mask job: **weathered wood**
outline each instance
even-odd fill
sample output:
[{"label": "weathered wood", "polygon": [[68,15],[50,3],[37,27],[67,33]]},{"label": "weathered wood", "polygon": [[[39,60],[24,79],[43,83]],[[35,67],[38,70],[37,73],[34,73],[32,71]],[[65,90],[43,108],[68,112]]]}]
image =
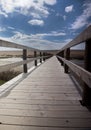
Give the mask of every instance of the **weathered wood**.
[{"label": "weathered wood", "polygon": [[73,128],[69,127],[71,128],[67,128],[63,127],[65,128],[55,127],[41,127],[37,126],[39,127],[35,126],[25,126],[21,125],[23,126],[20,126],[16,125],[18,126],[14,125],[0,125],[0,130],[79,130],[77,129],[82,130],[91,130],[91,128],[86,129],[88,128]]},{"label": "weathered wood", "polygon": [[42,52],[40,52],[40,63],[42,63]]},{"label": "weathered wood", "polygon": [[79,100],[54,100],[40,99],[30,99],[32,100],[28,99],[18,99],[11,97],[13,98],[4,99],[0,101],[0,102],[5,104],[8,103],[8,104],[11,103],[13,104],[11,105],[15,104],[19,104],[30,105],[28,104],[33,105],[37,105],[35,104],[40,105],[38,104],[43,105],[56,105],[54,106],[58,105],[62,105],[65,106],[63,105],[67,106],[68,105],[73,106],[77,105],[78,107],[80,104],[81,103],[77,101]]},{"label": "weathered wood", "polygon": [[58,111],[56,110],[63,111],[80,111],[87,112],[87,109],[85,107],[77,105],[78,104],[72,105],[67,105],[67,103],[65,107],[65,103],[63,106],[63,104],[59,105],[61,104],[56,105],[58,104],[54,105],[48,104],[50,105],[46,104],[44,105],[38,104],[32,105],[34,104],[30,105],[32,104],[23,104],[19,103],[21,104],[15,103],[5,103],[7,104],[3,103],[0,103],[0,109],[4,109],[11,110],[13,109],[13,111],[18,109],[19,110],[29,110],[36,111],[34,110],[39,111]]},{"label": "weathered wood", "polygon": [[[25,49],[23,49],[23,60],[27,60],[27,50]],[[24,73],[27,73],[27,64],[25,64],[24,63],[23,68]]]},{"label": "weathered wood", "polygon": [[48,60],[29,75],[21,82],[18,84],[11,90],[9,90],[1,97],[0,102],[0,130],[7,129],[17,129],[22,130],[20,129],[28,130],[32,129],[37,130],[65,130],[66,127],[66,130],[76,130],[81,128],[86,129],[91,128],[91,115],[89,111],[84,107],[82,107],[79,101],[81,97],[76,89],[76,87],[70,78],[69,75],[65,74],[64,71],[63,67],[61,67],[59,62],[57,61],[56,57],[53,57]]},{"label": "weathered wood", "polygon": [[91,113],[90,115],[89,111],[75,110],[76,111],[72,110],[49,110],[51,111],[47,110],[49,111],[38,109],[40,110],[34,110],[24,109],[26,110],[20,109],[0,109],[0,117],[1,115],[4,116],[9,116],[7,115],[12,116],[14,116],[19,117],[17,116],[22,117],[28,117],[43,118],[62,118],[60,119],[67,118],[74,118],[72,119],[80,118],[85,119],[86,118],[91,119]]},{"label": "weathered wood", "polygon": [[[67,49],[63,52],[65,53],[64,56],[66,60],[70,60],[70,48]],[[69,69],[69,68],[65,63],[64,66],[64,72],[67,73],[68,73]]]},{"label": "weathered wood", "polygon": [[[37,55],[37,52],[35,50],[34,52],[34,56],[36,59]],[[35,66],[37,66],[37,60],[34,61]]]},{"label": "weathered wood", "polygon": [[87,118],[89,119],[78,118],[80,119],[75,118],[77,119],[73,118],[65,118],[67,119],[63,118],[64,119],[60,118],[43,118],[27,117],[21,117],[17,116],[19,117],[15,116],[17,117],[9,116],[0,116],[0,120],[3,125],[9,124],[8,125],[24,126],[31,126],[42,127],[46,128],[44,127],[51,127],[66,128],[91,128],[91,119]]},{"label": "weathered wood", "polygon": [[0,66],[0,72],[6,71],[12,69],[21,65],[23,65],[38,59],[40,59],[40,57],[35,57],[37,58],[33,58],[26,60],[17,62],[5,65]]},{"label": "weathered wood", "polygon": [[0,72],[7,71],[14,68],[19,66],[22,65],[26,64],[33,61],[40,59],[40,57],[35,57],[37,58],[32,58],[25,60],[13,63],[0,66]]},{"label": "weathered wood", "polygon": [[45,61],[45,52],[43,52],[43,61]]},{"label": "weathered wood", "polygon": [[[70,69],[80,77],[84,82],[83,91],[82,100],[82,104],[84,105],[91,106],[91,81],[90,83],[91,77],[91,73],[87,73],[89,72],[91,72],[91,25],[86,29],[79,35],[74,39],[62,48],[59,52],[60,53],[66,49],[70,48],[83,42],[85,42],[85,67],[84,67],[88,72],[85,71],[81,69],[82,68],[78,69],[77,65],[76,68],[75,70],[75,67],[73,67],[73,66],[70,62],[71,67],[70,65]],[[66,60],[66,63],[64,67],[65,67],[65,72],[68,73],[68,66],[69,62],[68,64]],[[77,72],[73,71],[76,70],[79,72]],[[74,68],[74,70],[72,69]],[[83,72],[87,72],[85,73]],[[66,59],[67,61],[67,58]]]},{"label": "weathered wood", "polygon": [[66,63],[70,69],[74,72],[75,72],[75,74],[85,82],[89,87],[90,89],[91,87],[91,73],[86,70],[83,68],[82,68],[79,66],[69,61],[64,59],[65,58],[59,57],[60,59],[64,61],[65,65]]},{"label": "weathered wood", "polygon": [[[85,44],[85,63],[84,67],[87,71],[91,72],[91,39],[89,40],[87,40]],[[84,82],[83,91],[82,100],[82,104],[87,106],[91,106],[91,88],[89,88],[89,86],[85,83]]]},{"label": "weathered wood", "polygon": [[[61,57],[65,58],[64,57],[64,51],[61,52]],[[61,63],[62,67],[64,64],[63,62],[60,58]]]},{"label": "weathered wood", "polygon": [[91,72],[91,39],[89,40],[87,40],[85,44],[85,65],[84,66],[87,71]]},{"label": "weathered wood", "polygon": [[26,49],[34,51],[35,50],[39,51],[40,50],[36,49],[26,46],[14,43],[9,41],[1,40],[0,41],[0,46],[5,47],[13,48],[22,49]]}]

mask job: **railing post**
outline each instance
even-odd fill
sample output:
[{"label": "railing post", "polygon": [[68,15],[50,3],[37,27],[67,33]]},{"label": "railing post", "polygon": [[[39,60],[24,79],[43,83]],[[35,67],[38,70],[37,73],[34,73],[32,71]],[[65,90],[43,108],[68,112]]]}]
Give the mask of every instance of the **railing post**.
[{"label": "railing post", "polygon": [[[87,41],[86,40],[85,47],[85,62],[84,67],[87,71],[91,72],[91,39]],[[86,106],[91,106],[91,88],[89,88],[89,87],[85,82],[84,84],[83,92],[82,99],[82,104]]]},{"label": "railing post", "polygon": [[[64,51],[61,52],[61,57],[64,58]],[[61,59],[61,64],[63,67],[64,63]]]},{"label": "railing post", "polygon": [[40,51],[40,63],[42,63],[42,53]]},{"label": "railing post", "polygon": [[[38,57],[37,56],[37,52],[35,50],[34,52],[34,58]],[[35,66],[37,66],[37,58],[34,62]]]},{"label": "railing post", "polygon": [[[27,60],[27,50],[25,49],[23,49],[23,60]],[[24,73],[27,73],[27,64],[25,64],[24,63],[23,68]]]},{"label": "railing post", "polygon": [[[57,54],[57,55],[63,58],[64,58],[64,51],[62,51]],[[64,65],[63,61],[59,58],[58,59],[62,66]]]},{"label": "railing post", "polygon": [[45,54],[44,52],[43,55],[43,61],[45,61],[45,56],[44,58]]},{"label": "railing post", "polygon": [[[64,51],[65,55],[64,53],[65,56],[65,59],[68,60],[70,60],[70,48],[68,48]],[[64,72],[67,73],[68,73],[69,68],[65,63],[64,65]]]}]

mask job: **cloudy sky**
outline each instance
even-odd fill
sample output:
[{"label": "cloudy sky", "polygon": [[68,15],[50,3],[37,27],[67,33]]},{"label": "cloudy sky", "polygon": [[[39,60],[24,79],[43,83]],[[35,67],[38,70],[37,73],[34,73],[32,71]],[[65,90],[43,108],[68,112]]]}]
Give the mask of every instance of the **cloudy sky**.
[{"label": "cloudy sky", "polygon": [[0,0],[0,39],[4,39],[10,41],[11,41],[28,46],[40,49],[58,49],[69,42],[87,27],[90,25],[91,21],[91,0]]}]

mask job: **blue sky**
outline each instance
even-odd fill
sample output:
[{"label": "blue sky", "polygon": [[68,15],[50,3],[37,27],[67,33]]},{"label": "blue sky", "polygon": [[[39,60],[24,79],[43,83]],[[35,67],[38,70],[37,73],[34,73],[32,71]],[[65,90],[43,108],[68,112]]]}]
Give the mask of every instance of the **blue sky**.
[{"label": "blue sky", "polygon": [[91,24],[91,0],[0,0],[0,39],[4,39],[10,41],[11,41],[28,46],[39,49],[59,49],[70,41]]}]

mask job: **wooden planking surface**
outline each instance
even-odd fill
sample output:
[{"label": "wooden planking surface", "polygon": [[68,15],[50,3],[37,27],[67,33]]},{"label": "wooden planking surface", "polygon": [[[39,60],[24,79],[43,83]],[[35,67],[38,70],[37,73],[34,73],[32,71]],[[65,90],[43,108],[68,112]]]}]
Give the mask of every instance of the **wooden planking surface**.
[{"label": "wooden planking surface", "polygon": [[56,57],[53,57],[47,61],[30,74],[28,77],[21,82],[12,90],[7,92],[0,100],[0,130],[17,130],[47,130],[90,130],[91,128],[91,114],[85,107],[81,106],[79,101],[81,98],[74,84],[71,80],[69,76],[70,75],[64,74],[63,68],[59,65],[61,64],[57,61]]},{"label": "wooden planking surface", "polygon": [[[62,128],[48,127],[37,127],[31,126],[31,129],[30,126],[23,126],[9,125],[2,125],[1,127],[0,125],[0,129],[3,130],[78,130],[78,128]],[[90,128],[86,129],[88,128],[79,128],[79,130],[91,130]]]}]

